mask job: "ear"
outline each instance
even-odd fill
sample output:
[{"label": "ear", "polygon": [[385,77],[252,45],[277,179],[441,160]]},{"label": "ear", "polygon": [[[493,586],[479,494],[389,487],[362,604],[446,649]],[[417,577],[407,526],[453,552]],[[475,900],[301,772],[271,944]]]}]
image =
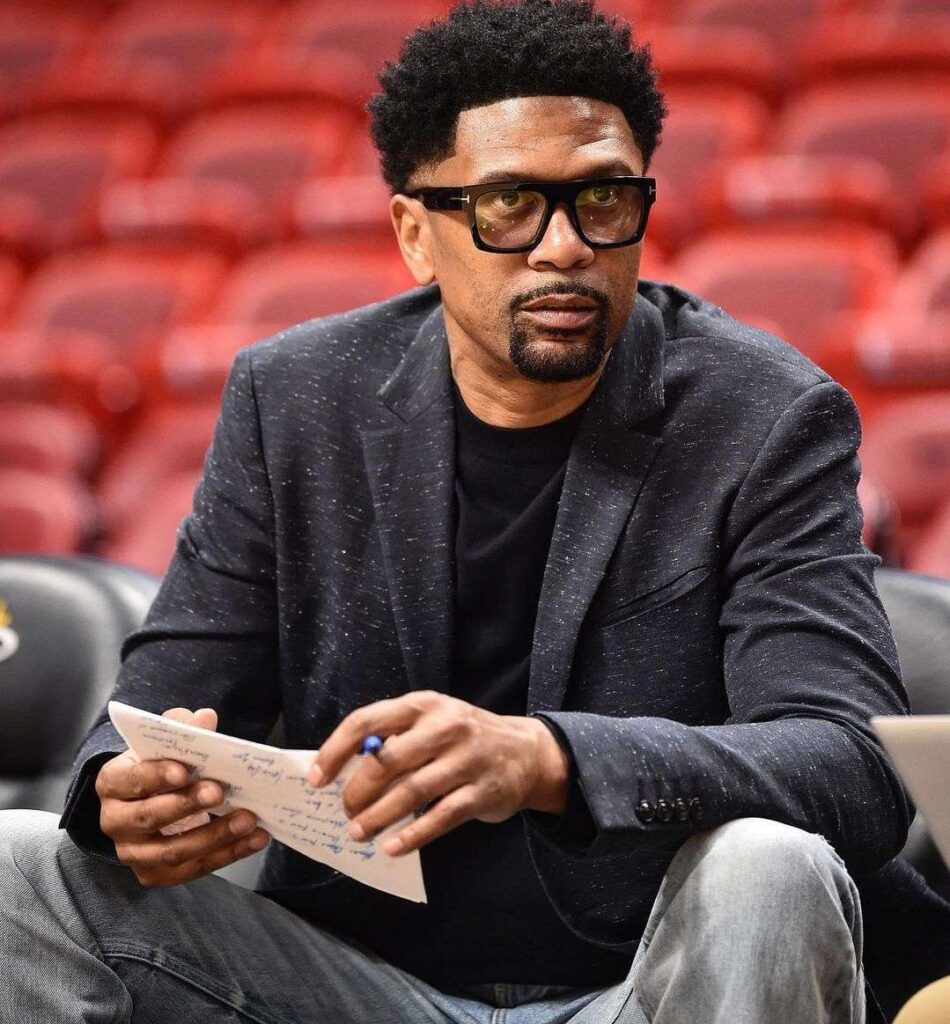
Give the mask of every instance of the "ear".
[{"label": "ear", "polygon": [[397,193],[390,201],[390,214],[403,257],[417,284],[422,285],[431,284],[435,279],[431,230],[428,214],[421,201]]}]

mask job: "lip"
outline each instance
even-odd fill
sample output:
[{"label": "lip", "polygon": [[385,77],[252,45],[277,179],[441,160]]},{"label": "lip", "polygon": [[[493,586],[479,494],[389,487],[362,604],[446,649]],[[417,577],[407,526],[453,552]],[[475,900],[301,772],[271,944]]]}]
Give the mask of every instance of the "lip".
[{"label": "lip", "polygon": [[537,324],[543,327],[580,330],[587,327],[594,322],[598,311],[594,308],[586,307],[584,308],[559,308],[525,309],[521,311]]},{"label": "lip", "polygon": [[523,305],[521,309],[527,312],[536,312],[542,310],[569,310],[592,311],[597,309],[597,304],[588,298],[571,294],[554,294],[535,299]]}]

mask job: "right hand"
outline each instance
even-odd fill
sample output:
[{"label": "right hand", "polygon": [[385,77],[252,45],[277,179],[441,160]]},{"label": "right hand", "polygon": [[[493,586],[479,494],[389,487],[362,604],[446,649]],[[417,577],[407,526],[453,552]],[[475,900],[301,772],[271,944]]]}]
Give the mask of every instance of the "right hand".
[{"label": "right hand", "polygon": [[[176,834],[164,834],[161,830],[222,804],[225,792],[219,783],[208,780],[192,781],[187,767],[176,760],[137,760],[129,750],[104,763],[94,784],[101,803],[100,824],[103,832],[113,840],[119,860],[132,869],[141,884],[147,887],[164,887],[191,881],[263,849],[270,837],[267,832],[257,826],[256,816],[248,810],[238,810]],[[207,707],[194,712],[178,708],[166,711],[163,716],[212,730],[217,726],[217,712]]]}]

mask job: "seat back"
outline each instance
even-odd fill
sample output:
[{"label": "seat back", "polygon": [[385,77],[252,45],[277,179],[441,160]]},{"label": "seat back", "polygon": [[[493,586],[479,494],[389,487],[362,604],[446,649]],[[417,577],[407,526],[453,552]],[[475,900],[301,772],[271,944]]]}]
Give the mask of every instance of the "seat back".
[{"label": "seat back", "polygon": [[[950,581],[897,569],[879,568],[874,575],[878,591],[891,623],[898,649],[904,682],[913,714],[950,714]],[[923,821],[917,816],[902,855],[920,871],[935,890],[950,899],[950,874],[941,859]]]},{"label": "seat back", "polygon": [[120,646],[127,635],[141,624],[159,584],[156,579],[138,571],[89,557],[0,556],[0,783],[0,808],[17,807],[58,811],[62,808],[74,753],[111,692],[119,664]]}]

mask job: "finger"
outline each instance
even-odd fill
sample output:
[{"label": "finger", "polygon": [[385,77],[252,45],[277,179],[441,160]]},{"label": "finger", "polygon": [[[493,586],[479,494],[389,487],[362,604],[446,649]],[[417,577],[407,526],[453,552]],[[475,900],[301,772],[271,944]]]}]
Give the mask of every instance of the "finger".
[{"label": "finger", "polygon": [[241,810],[214,820],[208,824],[174,836],[146,835],[116,844],[117,853],[122,861],[133,868],[175,868],[188,861],[201,859],[220,847],[230,845],[254,832],[257,826],[257,818],[249,811]]},{"label": "finger", "polygon": [[351,821],[349,831],[352,838],[359,840],[372,838],[430,801],[441,798],[471,781],[463,763],[446,763],[444,758],[400,779],[387,792]]},{"label": "finger", "polygon": [[143,868],[133,869],[140,882],[147,887],[165,887],[191,881],[211,873],[239,860],[250,856],[266,847],[271,837],[264,829],[258,828],[248,836],[214,850],[202,857],[191,860],[172,868]]},{"label": "finger", "polygon": [[162,716],[185,724],[194,725],[212,731],[216,730],[218,722],[217,712],[212,708],[201,708],[194,712],[185,708],[177,707],[164,711]]},{"label": "finger", "polygon": [[190,769],[179,762],[167,759],[138,761],[129,750],[104,764],[98,774],[96,781],[96,791],[100,798],[114,798],[122,800],[135,800],[181,788],[191,781]]},{"label": "finger", "polygon": [[197,813],[219,806],[224,801],[224,789],[219,783],[209,780],[201,780],[179,790],[142,799],[126,801],[111,799],[102,802],[101,825],[106,834],[113,836],[129,833],[146,833],[156,831]]},{"label": "finger", "polygon": [[425,727],[418,721],[416,726],[403,733],[390,736],[378,753],[361,759],[361,763],[347,783],[341,795],[344,810],[348,817],[354,817],[374,802],[401,777],[431,762],[443,750],[434,731]]},{"label": "finger", "polygon": [[371,733],[385,737],[405,731],[420,717],[431,697],[445,696],[420,691],[381,701],[359,708],[344,719],[322,745],[315,757],[310,776],[311,783],[315,785],[325,785],[331,781],[347,761],[360,749],[363,739]]},{"label": "finger", "polygon": [[475,785],[466,785],[455,790],[435,803],[425,814],[383,840],[382,848],[388,855],[397,856],[416,850],[463,823],[477,816],[480,799]]}]

